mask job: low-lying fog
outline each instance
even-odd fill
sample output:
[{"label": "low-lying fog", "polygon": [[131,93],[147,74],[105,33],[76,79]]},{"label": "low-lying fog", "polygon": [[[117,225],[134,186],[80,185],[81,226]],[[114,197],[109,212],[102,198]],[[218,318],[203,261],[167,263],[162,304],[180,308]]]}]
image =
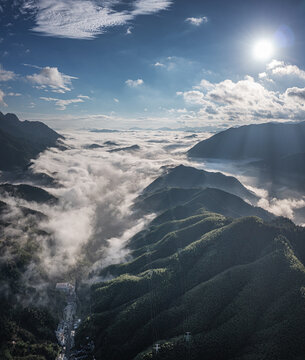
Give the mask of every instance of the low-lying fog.
[{"label": "low-lying fog", "polygon": [[[146,186],[162,173],[162,166],[185,164],[208,170],[219,170],[227,174],[234,175],[261,198],[258,205],[276,214],[295,219],[295,211],[305,207],[305,197],[300,195],[297,199],[288,198],[280,199],[269,196],[268,189],[260,186],[252,178],[247,177],[230,164],[225,162],[203,163],[190,161],[185,154],[187,149],[210,135],[203,132],[192,138],[189,133],[177,132],[145,131],[110,133],[99,133],[80,131],[64,133],[66,150],[50,149],[41,154],[33,163],[32,170],[36,173],[45,173],[52,177],[57,183],[44,188],[59,199],[58,205],[36,204],[11,198],[6,200],[13,206],[19,204],[43,212],[48,218],[39,222],[39,228],[49,233],[52,238],[52,248],[48,245],[50,241],[45,241],[42,257],[44,265],[49,273],[59,276],[87,256],[95,270],[113,263],[121,262],[128,258],[128,253],[124,247],[127,240],[141,229],[152,219],[153,215],[139,218],[131,209],[132,202]],[[26,236],[22,231],[22,221],[20,217],[18,237]],[[138,144],[138,148],[124,149]],[[303,224],[301,215],[297,221]]]}]

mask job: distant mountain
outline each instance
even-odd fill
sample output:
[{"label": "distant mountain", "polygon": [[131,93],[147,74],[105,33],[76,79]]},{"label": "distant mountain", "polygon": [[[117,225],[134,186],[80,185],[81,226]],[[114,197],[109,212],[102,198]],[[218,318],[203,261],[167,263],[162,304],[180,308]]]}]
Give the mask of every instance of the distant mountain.
[{"label": "distant mountain", "polygon": [[31,159],[36,157],[39,153],[49,147],[57,145],[57,140],[64,138],[41,122],[20,121],[15,114],[7,114],[5,115],[0,112],[0,170],[12,170],[12,169],[25,166]]},{"label": "distant mountain", "polygon": [[108,151],[111,153],[116,152],[128,151],[126,152],[131,151],[137,151],[141,148],[137,145],[133,145],[131,146],[125,147],[113,149]]},{"label": "distant mountain", "polygon": [[94,144],[85,145],[84,148],[86,149],[90,149],[95,150],[93,149],[103,148],[104,146],[98,144],[92,143]]},{"label": "distant mountain", "polygon": [[116,133],[120,132],[120,130],[108,129],[90,129],[90,132],[99,133]]},{"label": "distant mountain", "polygon": [[187,189],[196,188],[217,188],[251,201],[257,200],[257,196],[243,186],[236,178],[219,173],[210,172],[203,170],[199,170],[195,168],[182,165],[177,166],[177,167],[166,170],[164,174],[159,177],[144,190],[144,193],[153,192],[167,188],[189,188]]},{"label": "distant mountain", "polygon": [[188,156],[192,157],[226,159],[236,160],[249,159],[254,159],[272,161],[279,158],[299,153],[305,153],[305,122],[299,123],[291,123],[287,124],[277,123],[254,124],[228,129],[200,142],[188,151]]}]

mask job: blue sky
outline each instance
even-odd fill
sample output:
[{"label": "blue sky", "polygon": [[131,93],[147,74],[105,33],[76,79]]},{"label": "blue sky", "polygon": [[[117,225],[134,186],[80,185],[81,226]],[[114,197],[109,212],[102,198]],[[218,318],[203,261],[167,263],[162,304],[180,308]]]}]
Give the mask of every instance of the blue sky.
[{"label": "blue sky", "polygon": [[[275,121],[299,121],[305,119],[305,66],[304,33],[305,1],[245,1],[145,0],[2,0],[0,8],[0,110],[5,113],[14,111],[21,119],[40,120],[56,128],[128,128],[137,126],[146,128],[196,126],[212,129],[252,122]],[[259,54],[254,54],[254,49],[263,42],[268,44]]]}]

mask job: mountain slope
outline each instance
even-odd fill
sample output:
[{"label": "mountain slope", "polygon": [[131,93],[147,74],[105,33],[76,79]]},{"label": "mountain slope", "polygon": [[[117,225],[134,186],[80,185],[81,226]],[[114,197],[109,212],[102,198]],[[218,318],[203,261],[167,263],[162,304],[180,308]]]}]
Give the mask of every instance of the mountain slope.
[{"label": "mountain slope", "polygon": [[[303,319],[305,315],[305,271],[303,263],[305,258],[305,231],[284,220],[268,224],[257,218],[249,217],[233,220],[211,213],[204,213],[198,216],[153,226],[131,241],[132,254],[137,257],[125,264],[110,267],[102,272],[108,275],[122,273],[118,278],[92,286],[92,314],[84,324],[78,338],[79,342],[89,334],[95,341],[97,359],[132,359],[143,360],[155,358],[152,347],[157,341],[161,347],[157,358],[164,359],[267,359],[276,360],[301,359],[303,355],[303,341],[305,333],[305,325]],[[183,335],[191,331],[191,338],[188,343]]]},{"label": "mountain slope", "polygon": [[16,197],[28,201],[33,201],[39,203],[44,203],[55,204],[58,199],[46,191],[42,189],[37,187],[24,184],[16,185],[6,183],[4,184],[0,184],[0,195],[7,196]]},{"label": "mountain slope", "polygon": [[251,201],[257,200],[256,196],[250,191],[245,188],[236,178],[219,173],[210,172],[203,170],[199,170],[195,168],[182,165],[180,165],[175,168],[169,169],[162,175],[153,182],[144,190],[144,194],[154,192],[161,189],[170,188],[205,188],[210,187],[217,188]]},{"label": "mountain slope", "polygon": [[188,151],[188,155],[191,157],[229,159],[239,160],[244,159],[258,159],[269,160],[298,153],[305,153],[305,122],[288,124],[274,123],[268,123],[255,125],[253,124],[229,129],[219,133],[206,140],[200,142]]},{"label": "mountain slope", "polygon": [[19,121],[15,114],[9,114],[3,115],[0,111],[0,170],[11,170],[20,167],[24,167],[31,159],[36,157],[40,152],[51,146],[56,146],[57,140],[63,138],[63,137],[48,127],[44,124],[40,122]]}]

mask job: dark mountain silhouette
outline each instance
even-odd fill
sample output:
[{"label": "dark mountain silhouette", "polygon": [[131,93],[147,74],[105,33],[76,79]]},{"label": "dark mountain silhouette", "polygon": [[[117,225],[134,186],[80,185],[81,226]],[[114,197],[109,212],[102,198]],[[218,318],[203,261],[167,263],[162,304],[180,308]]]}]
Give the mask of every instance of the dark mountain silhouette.
[{"label": "dark mountain silhouette", "polygon": [[257,200],[256,196],[242,185],[236,178],[219,173],[210,172],[203,170],[199,170],[192,167],[189,167],[182,165],[177,166],[177,167],[166,170],[164,174],[159,177],[144,190],[144,193],[155,192],[158,190],[172,187],[177,188],[204,188],[211,187],[223,190],[248,200],[253,201]]},{"label": "dark mountain silhouette", "polygon": [[15,114],[7,114],[5,115],[0,112],[0,170],[10,170],[27,165],[31,158],[35,158],[39,153],[49,147],[57,145],[57,140],[64,138],[41,122],[20,121]]},{"label": "dark mountain silhouette", "polygon": [[268,123],[256,125],[255,124],[243,126],[236,128],[231,128],[215,135],[208,139],[201,141],[188,151],[189,157],[228,159],[236,160],[249,159],[258,159],[272,161],[281,157],[288,156],[294,154],[305,152],[305,122],[285,124],[277,123]]},{"label": "dark mountain silhouette", "polygon": [[6,183],[7,184],[0,184],[0,194],[5,196],[6,195],[13,197],[21,198],[21,199],[32,202],[33,201],[39,203],[44,203],[55,204],[58,199],[46,191],[40,188],[29,185],[23,184],[18,185],[14,185]]},{"label": "dark mountain silhouette", "polygon": [[93,143],[95,144],[85,145],[84,148],[87,149],[94,149],[103,148],[104,146],[97,144]]},{"label": "dark mountain silhouette", "polygon": [[108,151],[112,153],[114,152],[129,151],[137,151],[141,148],[137,145],[131,145],[133,146],[118,148],[110,150]]}]

